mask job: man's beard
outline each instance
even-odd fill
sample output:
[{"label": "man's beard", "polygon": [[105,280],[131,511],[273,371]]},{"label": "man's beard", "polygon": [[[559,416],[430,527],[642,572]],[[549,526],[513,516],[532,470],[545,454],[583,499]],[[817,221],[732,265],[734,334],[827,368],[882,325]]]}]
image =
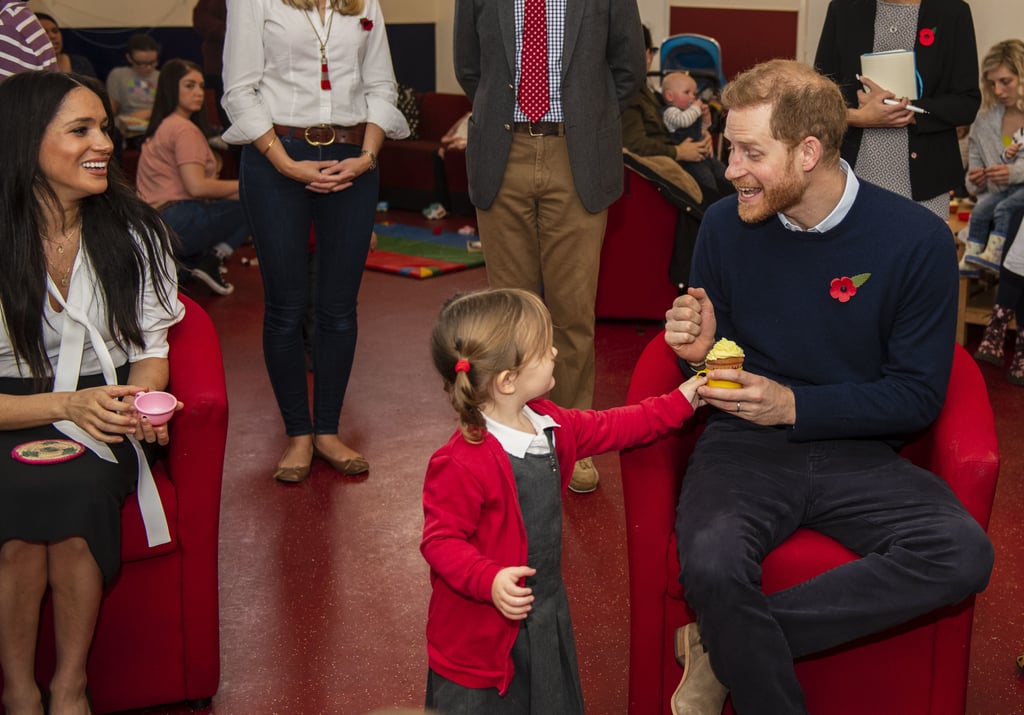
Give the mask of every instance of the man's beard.
[{"label": "man's beard", "polygon": [[[738,205],[738,210],[741,220],[747,223],[757,223],[786,210],[798,203],[803,196],[806,186],[801,174],[791,167],[775,186],[770,189],[762,185],[760,201],[756,204],[746,204],[741,201]],[[744,187],[736,185],[737,190]]]}]

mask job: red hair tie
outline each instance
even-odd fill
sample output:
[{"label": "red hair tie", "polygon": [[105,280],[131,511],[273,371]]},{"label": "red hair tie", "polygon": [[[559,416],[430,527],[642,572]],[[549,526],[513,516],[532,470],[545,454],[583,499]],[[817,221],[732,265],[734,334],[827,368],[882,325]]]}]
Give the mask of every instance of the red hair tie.
[{"label": "red hair tie", "polygon": [[468,373],[470,369],[470,362],[466,359],[459,359],[456,363],[454,369],[456,373]]}]

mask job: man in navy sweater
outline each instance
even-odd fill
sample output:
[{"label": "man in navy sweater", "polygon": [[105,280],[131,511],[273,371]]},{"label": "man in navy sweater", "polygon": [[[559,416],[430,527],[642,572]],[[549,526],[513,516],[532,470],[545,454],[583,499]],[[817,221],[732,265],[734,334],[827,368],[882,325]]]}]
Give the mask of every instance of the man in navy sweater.
[{"label": "man in navy sweater", "polygon": [[[739,715],[807,713],[792,660],[891,627],[979,592],[986,586],[994,557],[990,540],[941,479],[900,458],[896,450],[906,436],[929,426],[942,406],[952,362],[957,286],[955,247],[948,227],[930,212],[904,198],[858,179],[839,155],[847,113],[839,89],[804,63],[774,59],[743,74],[726,86],[727,137],[732,147],[727,175],[739,193],[713,204],[703,219],[694,256],[690,288],[667,312],[666,338],[685,370],[700,370],[717,336],[732,339],[746,350],[744,370],[712,370],[710,377],[740,383],[739,389],[701,387],[700,395],[717,410],[699,441],[682,486],[676,524],[682,582],[698,620],[680,629],[675,641],[687,669],[672,701],[673,714],[718,715],[728,691]],[[760,590],[760,564],[765,555],[799,527],[812,527],[864,556],[795,587],[765,597]]]}]

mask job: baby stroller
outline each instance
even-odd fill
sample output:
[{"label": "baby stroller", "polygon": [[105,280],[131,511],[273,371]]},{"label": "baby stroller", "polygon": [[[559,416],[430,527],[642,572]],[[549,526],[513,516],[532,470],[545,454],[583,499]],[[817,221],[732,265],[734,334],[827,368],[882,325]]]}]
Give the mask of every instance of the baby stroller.
[{"label": "baby stroller", "polygon": [[697,85],[700,98],[707,103],[719,99],[726,83],[721,57],[721,49],[719,43],[713,38],[698,34],[677,34],[669,37],[662,43],[660,53],[660,67],[662,76],[673,71],[685,70],[693,77]]},{"label": "baby stroller", "polygon": [[[722,64],[721,47],[716,39],[701,34],[685,33],[671,36],[665,39],[660,48],[660,70],[657,74],[662,77],[672,72],[686,71],[694,78],[700,99],[711,108],[712,123],[709,129],[713,134],[721,133],[723,116],[721,101],[721,94],[726,84],[726,79]],[[721,158],[721,142],[719,144],[719,158]]]}]

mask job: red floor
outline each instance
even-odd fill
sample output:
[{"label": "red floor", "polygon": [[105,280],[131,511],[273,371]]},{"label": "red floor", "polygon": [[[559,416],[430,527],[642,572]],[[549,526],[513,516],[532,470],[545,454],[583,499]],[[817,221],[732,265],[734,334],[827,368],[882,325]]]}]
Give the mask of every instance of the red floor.
[{"label": "red floor", "polygon": [[[363,282],[357,357],[341,421],[341,436],[370,459],[372,470],[366,479],[341,478],[318,463],[309,482],[293,487],[276,484],[269,478],[285,439],[261,358],[262,301],[258,269],[243,267],[235,257],[228,278],[237,286],[233,296],[215,297],[198,288],[193,291],[217,324],[223,344],[231,411],[221,530],[221,687],[209,712],[224,715],[273,713],[361,715],[384,705],[421,706],[426,672],[423,630],[429,591],[427,569],[418,551],[421,524],[420,487],[426,460],[454,429],[453,414],[428,361],[427,342],[431,323],[442,301],[455,292],[485,286],[485,270],[475,269],[423,281],[368,271]],[[626,711],[627,651],[627,594],[624,533],[617,455],[597,457],[602,488],[588,496],[569,495],[564,506],[564,567],[573,613],[588,715],[623,715]],[[1024,391],[1007,385],[999,369],[984,365],[1002,442],[1003,468],[991,531],[999,555],[990,588],[978,599],[968,715],[1024,714],[1024,682],[1016,674],[1014,659],[1024,649],[1021,604],[1024,569],[1020,550],[1021,532]],[[600,323],[597,332],[597,408],[618,404],[624,399],[629,373],[644,344],[658,331],[656,324]],[[143,711],[177,715],[189,712],[183,705]],[[392,212],[390,220],[411,222],[419,217]],[[444,222],[453,230],[467,221],[457,218]]]}]

